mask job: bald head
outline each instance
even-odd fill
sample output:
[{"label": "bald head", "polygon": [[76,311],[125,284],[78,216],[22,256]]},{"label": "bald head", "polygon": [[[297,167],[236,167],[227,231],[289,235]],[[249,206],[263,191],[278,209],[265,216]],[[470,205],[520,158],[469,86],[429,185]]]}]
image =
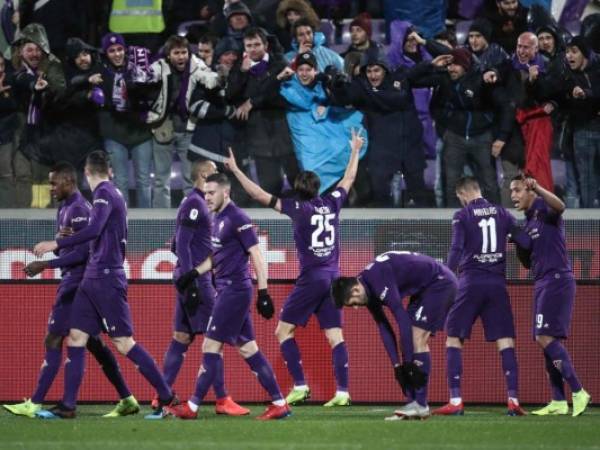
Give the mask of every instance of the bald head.
[{"label": "bald head", "polygon": [[524,64],[528,63],[535,58],[538,50],[538,38],[534,33],[530,32],[523,32],[518,38],[516,53],[520,63]]},{"label": "bald head", "polygon": [[213,174],[218,172],[217,166],[213,161],[209,160],[200,160],[194,162],[191,169],[191,178],[194,183],[194,187],[200,190],[203,190],[207,177]]}]

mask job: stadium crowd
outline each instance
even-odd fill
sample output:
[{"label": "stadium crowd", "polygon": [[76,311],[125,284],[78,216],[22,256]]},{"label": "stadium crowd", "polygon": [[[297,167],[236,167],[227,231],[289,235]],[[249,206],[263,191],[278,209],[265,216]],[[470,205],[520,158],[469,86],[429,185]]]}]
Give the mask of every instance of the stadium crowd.
[{"label": "stadium crowd", "polygon": [[[351,206],[408,207],[459,206],[453,187],[463,174],[474,174],[490,202],[511,206],[509,181],[521,171],[533,177],[546,189],[557,192],[569,207],[598,208],[600,199],[600,62],[597,55],[600,32],[600,14],[592,14],[583,21],[579,34],[573,35],[540,4],[527,8],[516,0],[449,2],[455,16],[471,19],[463,36],[442,16],[442,28],[392,17],[386,11],[390,2],[337,0],[225,1],[210,0],[84,1],[51,0],[45,1],[6,1],[2,10],[2,29],[9,46],[0,62],[0,208],[49,207],[48,171],[53,164],[66,160],[82,171],[87,154],[102,148],[110,157],[114,180],[129,206],[142,208],[178,206],[171,192],[175,164],[184,195],[192,191],[191,166],[195,160],[212,160],[222,169],[232,147],[242,170],[272,195],[282,195],[301,170],[312,170],[321,178],[321,193],[331,191],[343,176],[350,154],[351,129],[361,130],[368,144],[362,148],[357,180],[348,198]],[[242,207],[254,204],[235,181],[232,196]],[[551,160],[560,161],[565,170],[564,182],[553,175]],[[581,13],[587,2],[571,2]]]}]

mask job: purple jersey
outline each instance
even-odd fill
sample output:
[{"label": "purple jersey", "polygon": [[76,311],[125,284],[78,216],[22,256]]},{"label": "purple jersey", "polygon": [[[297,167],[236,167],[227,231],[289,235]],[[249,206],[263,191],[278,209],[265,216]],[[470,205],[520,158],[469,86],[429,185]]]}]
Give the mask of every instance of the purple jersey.
[{"label": "purple jersey", "polygon": [[122,272],[127,238],[127,208],[121,193],[110,181],[103,181],[96,188],[93,193],[92,209],[88,226],[74,235],[56,240],[60,249],[87,242],[92,240],[90,254],[84,276],[88,278],[95,278],[104,276],[114,271]]},{"label": "purple jersey", "polygon": [[[211,243],[211,217],[204,199],[204,195],[199,189],[193,189],[186,197],[181,204],[178,210],[176,221],[176,230],[174,240],[174,252],[178,258],[175,270],[176,276],[180,274],[186,273],[206,259],[210,255],[212,250]],[[210,279],[210,272],[202,276]]]},{"label": "purple jersey", "polygon": [[504,277],[506,268],[506,257],[507,237],[512,233],[516,241],[528,245],[528,240],[525,233],[519,231],[515,218],[503,207],[492,204],[482,197],[472,201],[466,206],[454,214],[452,225],[453,225],[452,243],[447,262],[448,267],[454,271],[458,271],[461,277],[478,276],[483,272]]},{"label": "purple jersey", "polygon": [[339,213],[347,195],[343,188],[338,187],[323,198],[319,197],[306,201],[291,199],[281,199],[281,212],[292,219],[294,232],[294,239],[300,265],[300,272],[303,273],[311,269],[316,269],[334,272],[339,271],[339,255],[340,251],[339,228]]},{"label": "purple jersey", "polygon": [[[63,229],[68,228],[72,229],[76,234],[88,225],[89,220],[92,207],[78,190],[60,204],[57,214],[57,233]],[[68,247],[61,248],[57,253],[58,258],[49,261],[49,267],[54,268],[60,267],[63,278],[71,278],[76,277],[81,278],[85,269],[85,265],[89,255],[89,244],[88,242]]]},{"label": "purple jersey", "polygon": [[222,211],[214,216],[212,230],[213,265],[215,278],[217,285],[220,280],[241,281],[250,280],[250,270],[248,260],[248,250],[259,242],[248,215],[231,201]]},{"label": "purple jersey", "polygon": [[550,208],[542,198],[538,197],[534,201],[532,205],[526,212],[525,230],[529,235],[531,239],[531,270],[535,280],[539,280],[550,274],[554,274],[558,272],[571,272],[572,268],[568,255],[566,245],[565,229],[561,214]]}]

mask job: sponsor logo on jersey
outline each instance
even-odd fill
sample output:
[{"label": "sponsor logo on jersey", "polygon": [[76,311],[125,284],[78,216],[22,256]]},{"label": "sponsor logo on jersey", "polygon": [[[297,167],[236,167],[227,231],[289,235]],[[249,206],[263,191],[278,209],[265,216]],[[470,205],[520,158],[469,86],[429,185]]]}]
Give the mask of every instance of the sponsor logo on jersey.
[{"label": "sponsor logo on jersey", "polygon": [[250,223],[243,225],[236,230],[239,232],[241,232],[247,229],[252,228],[253,225]]}]

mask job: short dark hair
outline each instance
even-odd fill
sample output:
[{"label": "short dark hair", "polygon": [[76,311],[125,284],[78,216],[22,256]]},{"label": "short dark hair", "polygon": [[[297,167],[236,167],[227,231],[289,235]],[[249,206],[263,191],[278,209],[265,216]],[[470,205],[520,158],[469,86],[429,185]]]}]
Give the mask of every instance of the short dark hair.
[{"label": "short dark hair", "polygon": [[166,41],[164,45],[164,49],[167,57],[173,49],[178,48],[184,48],[189,49],[189,42],[186,37],[181,36],[177,35],[171,35]]},{"label": "short dark hair", "polygon": [[310,200],[314,198],[318,195],[320,187],[320,179],[318,175],[314,172],[310,171],[301,171],[296,177],[294,181],[294,190],[299,198],[302,200]]},{"label": "short dark hair", "polygon": [[219,38],[216,34],[209,32],[207,32],[200,36],[198,40],[198,44],[211,44],[213,49],[215,49],[217,44],[219,40]]},{"label": "short dark hair", "polygon": [[518,181],[523,182],[528,178],[525,174],[521,173],[520,173],[516,175],[511,179],[511,183],[513,181]]},{"label": "short dark hair", "polygon": [[88,170],[91,174],[99,175],[103,175],[107,176],[109,174],[109,170],[111,166],[109,156],[105,151],[101,150],[96,150],[91,153],[87,156],[85,165]]},{"label": "short dark hair", "polygon": [[339,277],[332,282],[330,290],[332,299],[333,299],[335,306],[339,309],[343,308],[343,307],[350,296],[352,288],[358,283],[358,279],[355,277]]},{"label": "short dark hair", "polygon": [[457,191],[466,190],[481,191],[480,186],[478,181],[475,177],[469,176],[463,176],[456,182],[455,189]]},{"label": "short dark hair", "polygon": [[77,172],[74,166],[70,162],[62,161],[57,163],[51,168],[49,172],[58,175],[71,182],[75,185],[77,185]]},{"label": "short dark hair", "polygon": [[231,183],[229,179],[226,174],[222,173],[216,173],[209,175],[206,179],[206,183],[212,182],[216,182],[219,186],[224,187],[230,187]]},{"label": "short dark hair", "polygon": [[244,33],[243,38],[244,40],[258,37],[263,43],[263,44],[267,45],[268,43],[267,33],[266,32],[263,28],[259,27],[249,27]]},{"label": "short dark hair", "polygon": [[203,168],[209,165],[214,165],[214,167],[216,167],[215,163],[211,160],[205,159],[200,159],[193,162],[192,165],[190,173],[190,177],[193,182],[196,182]]},{"label": "short dark hair", "polygon": [[292,37],[296,38],[296,33],[298,28],[301,27],[310,27],[314,34],[315,30],[315,29],[313,25],[309,19],[305,17],[300,17],[292,26]]}]

